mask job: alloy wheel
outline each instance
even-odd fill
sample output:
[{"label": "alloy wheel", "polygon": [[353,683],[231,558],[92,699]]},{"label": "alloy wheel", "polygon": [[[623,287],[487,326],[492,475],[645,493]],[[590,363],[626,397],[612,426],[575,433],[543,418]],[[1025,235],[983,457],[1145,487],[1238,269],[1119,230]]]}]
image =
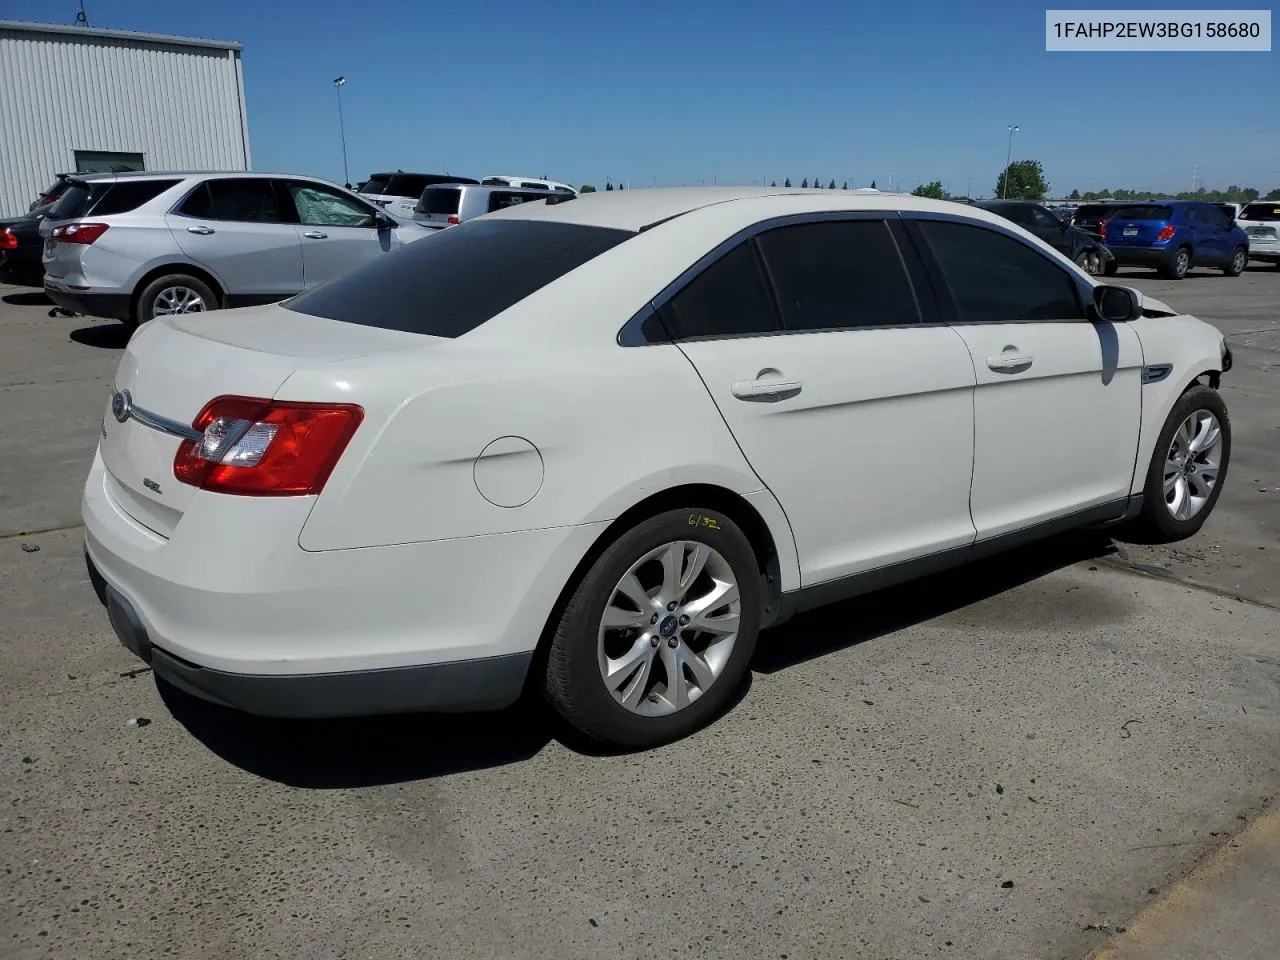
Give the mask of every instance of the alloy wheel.
[{"label": "alloy wheel", "polygon": [[1222,429],[1216,415],[1202,408],[1193,412],[1186,418],[1174,434],[1166,459],[1163,477],[1163,489],[1167,509],[1174,520],[1186,521],[1195,517],[1205,508],[1217,483],[1222,465]]},{"label": "alloy wheel", "polygon": [[633,564],[615,586],[603,612],[598,633],[598,659],[601,678],[616,701],[631,712],[648,717],[665,716],[682,709],[706,693],[728,665],[738,635],[742,606],[737,580],[729,563],[715,548],[698,541],[671,541],[649,551]]},{"label": "alloy wheel", "polygon": [[1238,250],[1233,257],[1232,266],[1232,271],[1238,274],[1243,272],[1246,265],[1247,258],[1244,251]]},{"label": "alloy wheel", "polygon": [[203,298],[198,292],[189,287],[178,285],[163,288],[156,296],[153,302],[153,316],[183,314],[206,311],[207,307]]}]

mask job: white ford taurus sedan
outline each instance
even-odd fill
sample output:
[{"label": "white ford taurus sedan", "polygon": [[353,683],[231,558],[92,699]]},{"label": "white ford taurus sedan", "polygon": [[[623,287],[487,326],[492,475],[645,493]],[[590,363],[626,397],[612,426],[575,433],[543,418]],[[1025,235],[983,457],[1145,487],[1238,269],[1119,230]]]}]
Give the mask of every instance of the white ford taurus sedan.
[{"label": "white ford taurus sedan", "polygon": [[1214,506],[1229,464],[1231,426],[1216,387],[1231,358],[1219,331],[1126,288],[1100,283],[1011,222],[971,206],[886,194],[719,189],[630,191],[514,207],[445,232],[279,305],[156,320],[135,334],[118,369],[83,503],[90,574],[119,637],[165,680],[198,696],[264,715],[315,716],[500,707],[537,688],[571,724],[598,740],[636,747],[678,738],[712,719],[745,675],[760,631],[795,613],[1077,526],[1132,524],[1165,541],[1195,534]]}]

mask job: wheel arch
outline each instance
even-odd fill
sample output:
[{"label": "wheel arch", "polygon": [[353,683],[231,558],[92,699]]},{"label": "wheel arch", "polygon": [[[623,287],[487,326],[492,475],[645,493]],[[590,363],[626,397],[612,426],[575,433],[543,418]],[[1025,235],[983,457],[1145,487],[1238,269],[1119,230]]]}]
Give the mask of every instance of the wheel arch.
[{"label": "wheel arch", "polygon": [[[670,487],[644,497],[623,511],[605,527],[582,556],[563,585],[542,627],[528,676],[536,683],[541,676],[552,636],[575,589],[589,568],[622,534],[644,520],[670,510],[689,506],[708,507],[728,516],[740,527],[751,545],[759,570],[765,607],[761,623],[764,628],[779,619],[783,609],[783,582],[781,564],[794,562],[794,545],[789,527],[784,531],[775,531],[751,499],[726,487],[711,483],[691,482]],[[766,496],[773,504],[772,495],[764,490],[761,495]]]},{"label": "wheel arch", "polygon": [[207,284],[218,299],[220,307],[224,302],[227,294],[224,286],[219,279],[206,269],[186,261],[172,261],[150,267],[143,272],[134,283],[130,303],[130,315],[136,318],[138,306],[142,293],[152,281],[167,274],[187,274]]}]

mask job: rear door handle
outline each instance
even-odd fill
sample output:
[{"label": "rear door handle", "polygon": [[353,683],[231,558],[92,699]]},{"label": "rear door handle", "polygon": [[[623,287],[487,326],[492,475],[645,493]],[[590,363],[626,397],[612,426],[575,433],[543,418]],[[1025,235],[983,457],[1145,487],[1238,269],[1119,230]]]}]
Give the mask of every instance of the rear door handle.
[{"label": "rear door handle", "polygon": [[204,226],[191,226],[186,228],[189,233],[201,235],[210,235],[214,233],[214,229]]},{"label": "rear door handle", "polygon": [[992,371],[1004,373],[1015,373],[1024,371],[1030,368],[1034,358],[1029,355],[1022,354],[1015,345],[1007,345],[1000,354],[987,357],[986,361],[987,365]]},{"label": "rear door handle", "polygon": [[[737,381],[732,384],[732,393],[738,399],[745,401],[774,403],[794,397],[801,392],[802,382],[793,380],[757,378],[751,381]],[[775,374],[778,371],[761,371]]]},{"label": "rear door handle", "polygon": [[303,234],[304,237],[312,239],[325,239],[329,236],[327,234],[319,231],[308,231]]}]

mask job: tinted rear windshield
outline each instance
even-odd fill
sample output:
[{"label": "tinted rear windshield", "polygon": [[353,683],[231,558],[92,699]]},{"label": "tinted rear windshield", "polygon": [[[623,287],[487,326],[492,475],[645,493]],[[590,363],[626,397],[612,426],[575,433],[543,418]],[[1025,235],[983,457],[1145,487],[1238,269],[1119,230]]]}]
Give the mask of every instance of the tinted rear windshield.
[{"label": "tinted rear windshield", "polygon": [[125,180],[114,182],[74,182],[50,210],[49,218],[53,220],[74,219],[92,215],[105,216],[129,212],[136,209],[177,184],[177,179],[163,180]]},{"label": "tinted rear windshield", "polygon": [[1167,220],[1173,217],[1172,207],[1160,205],[1132,205],[1118,208],[1110,218],[1117,220]]},{"label": "tinted rear windshield", "polygon": [[521,300],[634,235],[631,231],[550,222],[510,220],[475,220],[418,241],[288,301],[285,306],[292,311],[355,324],[453,339],[467,333]]},{"label": "tinted rear windshield", "polygon": [[1109,205],[1083,205],[1077,208],[1074,215],[1078,217],[1096,217],[1105,215],[1113,208]]},{"label": "tinted rear windshield", "polygon": [[1280,221],[1280,202],[1251,203],[1245,206],[1237,219],[1255,221]]},{"label": "tinted rear windshield", "polygon": [[461,189],[439,188],[432,188],[425,189],[416,208],[418,212],[440,215],[453,215],[458,213],[461,195]]},{"label": "tinted rear windshield", "polygon": [[375,176],[357,186],[356,192],[377,195],[382,194],[389,182],[389,177],[381,176],[383,177]]}]

